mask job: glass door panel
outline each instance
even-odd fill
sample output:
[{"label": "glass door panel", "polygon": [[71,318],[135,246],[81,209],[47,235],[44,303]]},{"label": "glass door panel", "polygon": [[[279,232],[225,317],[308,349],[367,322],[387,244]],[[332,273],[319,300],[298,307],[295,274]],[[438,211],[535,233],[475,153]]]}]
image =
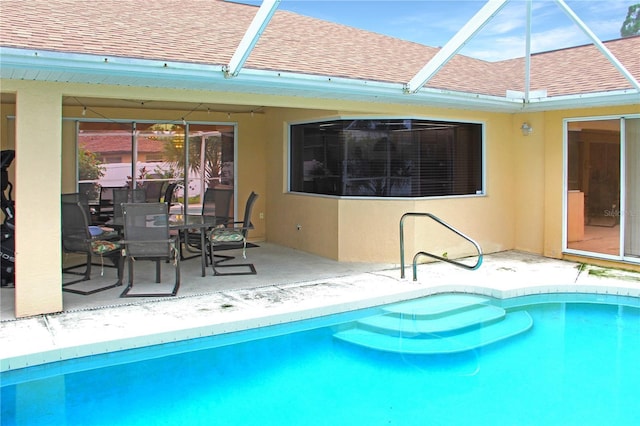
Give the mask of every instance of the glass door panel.
[{"label": "glass door panel", "polygon": [[144,188],[147,202],[163,201],[164,191],[169,183],[177,183],[173,201],[172,212],[186,211],[196,214],[201,213],[203,195],[207,188],[217,186],[235,188],[235,166],[234,161],[235,129],[234,125],[176,123],[166,122],[149,123],[129,122],[79,122],[78,127],[78,182],[79,190],[86,193],[91,201],[98,206],[101,187],[119,187]]},{"label": "glass door panel", "polygon": [[625,155],[625,199],[624,210],[622,216],[624,220],[624,256],[640,258],[640,119],[624,119]]},{"label": "glass door panel", "polygon": [[206,189],[221,186],[234,189],[235,180],[234,173],[234,127],[227,125],[191,124],[188,129],[188,138],[189,154],[188,158],[189,170],[189,183],[188,188],[192,205],[200,206]]},{"label": "glass door panel", "polygon": [[578,250],[616,256],[620,254],[620,120],[603,120],[572,122],[568,124],[567,204],[566,239],[568,248]]},{"label": "glass door panel", "polygon": [[176,213],[183,207],[185,193],[183,184],[184,178],[185,126],[181,124],[169,123],[136,123],[136,137],[134,149],[135,166],[135,174],[134,181],[136,187],[145,189],[147,201],[152,202],[164,201],[164,191],[169,183],[178,183],[180,187],[176,190],[174,201],[178,203],[172,207]]},{"label": "glass door panel", "polygon": [[131,178],[132,168],[132,157],[133,127],[131,123],[97,122],[79,122],[77,139],[78,171],[78,191],[88,195],[90,203],[98,204],[101,187],[122,187],[127,185]]}]

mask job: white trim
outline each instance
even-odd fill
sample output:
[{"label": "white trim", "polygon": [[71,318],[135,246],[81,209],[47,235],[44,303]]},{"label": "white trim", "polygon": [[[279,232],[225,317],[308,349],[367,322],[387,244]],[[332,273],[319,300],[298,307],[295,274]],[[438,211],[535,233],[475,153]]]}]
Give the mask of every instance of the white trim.
[{"label": "white trim", "polygon": [[525,79],[524,102],[528,104],[531,95],[530,91],[531,57],[531,39],[532,17],[532,0],[527,0],[526,11],[526,26],[525,35],[526,39],[525,44]]},{"label": "white trim", "polygon": [[618,207],[619,213],[619,255],[623,260],[625,257],[625,244],[626,216],[625,212],[627,211],[626,206],[627,191],[626,190],[627,156],[626,145],[626,123],[624,117],[619,118],[620,133],[619,142],[620,142],[619,153],[620,162],[619,187],[619,203]]},{"label": "white trim", "polygon": [[600,40],[590,29],[573,11],[563,0],[554,0],[558,5],[580,28],[592,41],[593,43],[607,59],[631,84],[635,89],[640,91],[640,84],[626,68],[619,61]]},{"label": "white trim", "polygon": [[275,12],[281,0],[263,0],[261,5],[244,35],[240,43],[236,49],[229,63],[225,68],[224,72],[226,77],[233,77],[237,76],[258,41],[264,30],[266,28]]},{"label": "white trim", "polygon": [[561,252],[567,252],[568,248],[568,176],[568,124],[571,120],[565,119],[563,121],[563,144],[562,148],[563,156],[562,155],[563,160],[562,171],[563,175],[562,179],[563,183],[562,188],[562,219]]},{"label": "white trim", "polygon": [[241,76],[232,79],[224,78],[223,65],[210,65],[75,54],[0,47],[0,78],[4,79],[129,86],[152,87],[208,91],[221,91],[264,95],[306,97],[423,106],[512,113],[634,104],[640,99],[640,90],[632,89],[531,99],[529,103],[524,103],[522,99],[512,99],[505,97],[438,89],[424,88],[410,96],[405,95],[404,84],[294,73],[249,69],[244,69]]},{"label": "white trim", "polygon": [[437,53],[406,85],[406,91],[409,93],[414,93],[418,91],[452,58],[459,52],[462,47],[482,29],[510,0],[489,0]]}]

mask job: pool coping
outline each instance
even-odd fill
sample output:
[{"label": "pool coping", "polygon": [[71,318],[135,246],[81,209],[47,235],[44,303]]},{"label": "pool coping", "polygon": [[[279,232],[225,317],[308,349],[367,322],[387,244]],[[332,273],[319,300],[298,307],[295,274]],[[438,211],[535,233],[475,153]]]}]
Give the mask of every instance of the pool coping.
[{"label": "pool coping", "polygon": [[[540,258],[531,264],[528,260],[499,258],[494,265],[485,261],[485,270],[481,275],[451,268],[443,264],[427,264],[419,266],[419,280],[399,279],[399,270],[356,274],[351,276],[281,285],[272,285],[250,289],[241,289],[181,298],[146,301],[129,305],[63,312],[1,323],[0,333],[3,343],[0,353],[0,372],[4,372],[76,358],[246,330],[372,307],[435,294],[449,292],[478,294],[501,299],[508,299],[520,296],[566,293],[603,295],[640,298],[640,274],[601,277],[576,273],[576,263]],[[535,284],[545,279],[548,284]]]}]

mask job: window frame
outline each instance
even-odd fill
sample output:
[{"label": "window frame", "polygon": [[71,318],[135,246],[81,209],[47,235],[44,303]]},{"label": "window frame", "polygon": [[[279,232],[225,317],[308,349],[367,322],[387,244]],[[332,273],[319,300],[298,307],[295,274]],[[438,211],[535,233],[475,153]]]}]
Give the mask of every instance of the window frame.
[{"label": "window frame", "polygon": [[[374,199],[389,200],[442,199],[458,198],[483,197],[487,195],[487,174],[486,163],[487,151],[486,122],[481,120],[434,117],[399,116],[331,116],[318,119],[291,121],[286,123],[287,150],[286,155],[286,173],[285,192],[298,195],[344,199],[363,200],[370,200]],[[406,120],[440,123],[452,123],[480,125],[480,169],[480,184],[481,188],[474,193],[464,194],[431,195],[409,196],[402,196],[392,195],[388,196],[372,195],[338,195],[292,190],[292,151],[293,147],[292,132],[294,126],[308,124],[318,124],[339,121],[353,121],[356,120],[370,121],[389,120],[395,120],[399,121]]]}]

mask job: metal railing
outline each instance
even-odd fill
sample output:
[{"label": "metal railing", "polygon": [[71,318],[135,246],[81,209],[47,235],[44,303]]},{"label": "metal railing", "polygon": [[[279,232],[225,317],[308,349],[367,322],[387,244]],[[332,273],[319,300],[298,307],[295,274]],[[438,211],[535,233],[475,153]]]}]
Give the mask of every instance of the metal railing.
[{"label": "metal railing", "polygon": [[449,263],[468,270],[476,270],[481,266],[483,259],[483,255],[482,250],[478,243],[431,213],[420,213],[411,212],[403,214],[403,215],[400,221],[400,249],[401,271],[401,278],[405,278],[404,245],[404,220],[408,217],[427,217],[442,225],[453,232],[460,236],[474,245],[478,253],[478,259],[475,265],[468,265],[445,257],[422,251],[420,251],[414,255],[413,262],[413,280],[417,281],[417,260],[419,256],[426,256]]}]

